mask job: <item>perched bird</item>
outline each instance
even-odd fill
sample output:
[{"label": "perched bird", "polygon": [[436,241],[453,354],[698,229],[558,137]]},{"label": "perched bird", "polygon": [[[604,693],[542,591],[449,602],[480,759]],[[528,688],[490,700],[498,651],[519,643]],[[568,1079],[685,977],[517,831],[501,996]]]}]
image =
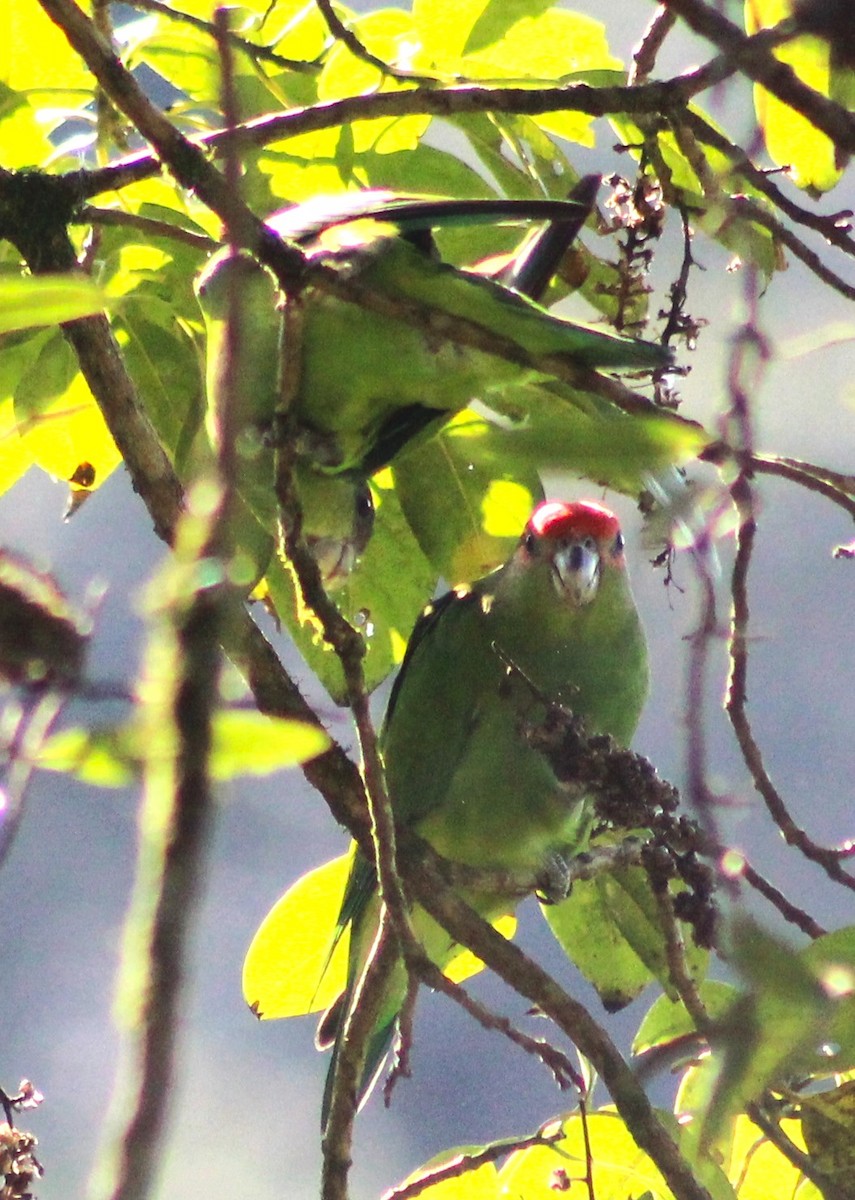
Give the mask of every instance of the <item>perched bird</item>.
[{"label": "perched bird", "polygon": [[[434,429],[475,398],[515,415],[536,401],[540,394],[556,389],[569,405],[577,404],[576,392],[554,379],[554,367],[541,369],[530,362],[554,357],[555,364],[571,368],[652,368],[667,365],[669,353],[657,344],[609,333],[556,317],[513,286],[438,260],[434,251],[431,231],[445,224],[504,220],[576,221],[590,212],[590,200],[455,200],[371,191],[319,198],[272,215],[266,222],[278,235],[297,243],[305,253],[389,303],[389,311],[381,313],[320,288],[308,288],[303,295],[300,385],[295,403],[305,456],[330,472],[357,470],[367,475],[387,464],[404,445],[424,429]],[[485,334],[481,344],[463,344],[451,335],[463,323]],[[395,314],[395,305],[419,311],[425,319],[417,327]],[[616,413],[607,396],[584,396],[580,403]],[[490,338],[503,340],[511,357],[491,352]]]},{"label": "perched bird", "polygon": [[[582,850],[590,832],[591,804],[561,787],[547,759],[530,745],[524,733],[551,702],[561,703],[583,719],[588,733],[610,733],[622,746],[630,743],[646,697],[648,680],[646,643],[627,577],[623,538],[616,516],[597,503],[544,501],[534,511],[510,560],[468,587],[458,587],[428,607],[415,628],[390,697],[380,740],[395,821],[414,830],[447,859],[474,866],[537,871],[552,854]],[[346,890],[339,920],[352,931],[347,989],[320,1021],[318,1046],[334,1045],[321,1120],[326,1123],[343,1021],[378,923],[379,905],[374,867],[357,852]],[[368,1050],[360,1094],[367,1094],[390,1046],[405,993],[405,970],[401,963],[394,968]],[[455,950],[447,934],[417,907],[411,917],[429,955],[443,967]],[[465,898],[489,921],[513,909],[516,899],[468,892]]]}]

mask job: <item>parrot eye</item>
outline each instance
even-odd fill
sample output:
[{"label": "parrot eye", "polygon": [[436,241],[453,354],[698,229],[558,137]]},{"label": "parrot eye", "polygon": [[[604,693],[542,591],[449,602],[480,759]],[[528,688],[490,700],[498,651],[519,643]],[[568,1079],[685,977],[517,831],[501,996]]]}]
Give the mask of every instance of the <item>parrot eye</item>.
[{"label": "parrot eye", "polygon": [[365,490],[360,490],[357,496],[356,505],[357,515],[361,518],[367,518],[373,515],[374,511],[373,499],[370,491],[366,486]]},{"label": "parrot eye", "polygon": [[527,529],[522,538],[522,549],[529,555],[533,555],[535,551],[537,542],[535,534],[531,531]]},{"label": "parrot eye", "polygon": [[623,534],[619,531],[615,537],[612,550],[612,554],[616,557],[623,552],[625,545],[625,540]]}]

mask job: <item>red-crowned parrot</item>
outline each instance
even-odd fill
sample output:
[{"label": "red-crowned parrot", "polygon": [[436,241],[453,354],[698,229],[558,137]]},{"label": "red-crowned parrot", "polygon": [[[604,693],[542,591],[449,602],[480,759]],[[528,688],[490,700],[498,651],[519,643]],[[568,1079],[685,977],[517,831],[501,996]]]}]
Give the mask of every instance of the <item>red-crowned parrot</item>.
[{"label": "red-crowned parrot", "polygon": [[[558,701],[583,718],[589,734],[608,733],[624,746],[631,740],[648,691],[646,642],[627,577],[623,538],[616,516],[598,503],[545,501],[535,509],[510,560],[468,587],[458,587],[428,607],[414,631],[390,698],[380,739],[395,821],[413,829],[447,859],[474,866],[537,870],[555,853],[580,851],[587,841],[591,820],[590,802],[561,788],[547,759],[527,742],[524,728],[543,714],[545,704]],[[342,1020],[376,930],[380,906],[374,868],[357,852],[343,902],[340,924],[352,930],[347,990],[322,1018],[317,1044],[334,1046],[322,1116],[326,1122]],[[370,1040],[360,1092],[367,1093],[393,1038],[406,984],[403,963],[394,969],[376,1029]],[[449,937],[418,907],[412,922],[432,959],[445,966],[454,952]],[[468,892],[464,898],[490,921],[513,908],[516,900]]]}]

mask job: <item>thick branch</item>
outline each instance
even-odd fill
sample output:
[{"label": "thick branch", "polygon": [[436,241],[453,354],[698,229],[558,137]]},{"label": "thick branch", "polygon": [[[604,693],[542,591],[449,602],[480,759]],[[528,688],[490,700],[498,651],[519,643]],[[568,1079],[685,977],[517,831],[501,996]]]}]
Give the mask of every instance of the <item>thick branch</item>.
[{"label": "thick branch", "polygon": [[[496,112],[537,116],[554,112],[572,111],[598,117],[614,113],[653,114],[682,109],[692,93],[692,85],[687,76],[666,82],[656,82],[637,87],[616,86],[599,88],[583,83],[551,87],[463,85],[383,92],[355,96],[256,118],[241,125],[238,131],[245,146],[256,147],[353,122],[391,116],[430,115],[439,117]],[[89,199],[102,193],[112,191],[158,172],[161,164],[149,152],[141,152],[122,159],[106,167],[89,172],[79,180],[81,198]],[[218,130],[198,139],[194,144],[219,153],[225,132]],[[44,0],[45,5],[68,5],[71,0]]]},{"label": "thick branch", "polygon": [[711,1200],[708,1191],[698,1182],[690,1166],[659,1119],[638,1080],[605,1031],[582,1005],[566,993],[553,978],[516,946],[504,938],[443,885],[442,878],[426,864],[413,863],[408,880],[419,903],[460,943],[469,947],[505,982],[555,1022],[592,1063],[608,1089],[637,1144],[649,1155],[679,1200]]}]

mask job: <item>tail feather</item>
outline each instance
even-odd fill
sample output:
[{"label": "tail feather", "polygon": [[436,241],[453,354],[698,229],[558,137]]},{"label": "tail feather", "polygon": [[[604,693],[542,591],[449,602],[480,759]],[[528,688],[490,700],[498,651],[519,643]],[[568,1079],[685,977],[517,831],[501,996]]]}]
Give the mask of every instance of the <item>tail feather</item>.
[{"label": "tail feather", "polygon": [[[398,1014],[397,1012],[374,1032],[369,1040],[360,1081],[357,1090],[357,1104],[359,1110],[365,1104],[382,1073],[398,1027]],[[343,1037],[345,1006],[343,1002],[339,1006],[339,1023],[332,1049],[332,1056],[327,1073],[321,1107],[321,1131],[325,1132],[328,1122],[334,1084],[338,1071],[338,1063]],[[332,1007],[322,1020],[316,1040],[319,1048],[323,1048],[320,1041],[321,1029],[328,1015],[332,1012]],[[339,1000],[344,1001],[343,993]]]}]

